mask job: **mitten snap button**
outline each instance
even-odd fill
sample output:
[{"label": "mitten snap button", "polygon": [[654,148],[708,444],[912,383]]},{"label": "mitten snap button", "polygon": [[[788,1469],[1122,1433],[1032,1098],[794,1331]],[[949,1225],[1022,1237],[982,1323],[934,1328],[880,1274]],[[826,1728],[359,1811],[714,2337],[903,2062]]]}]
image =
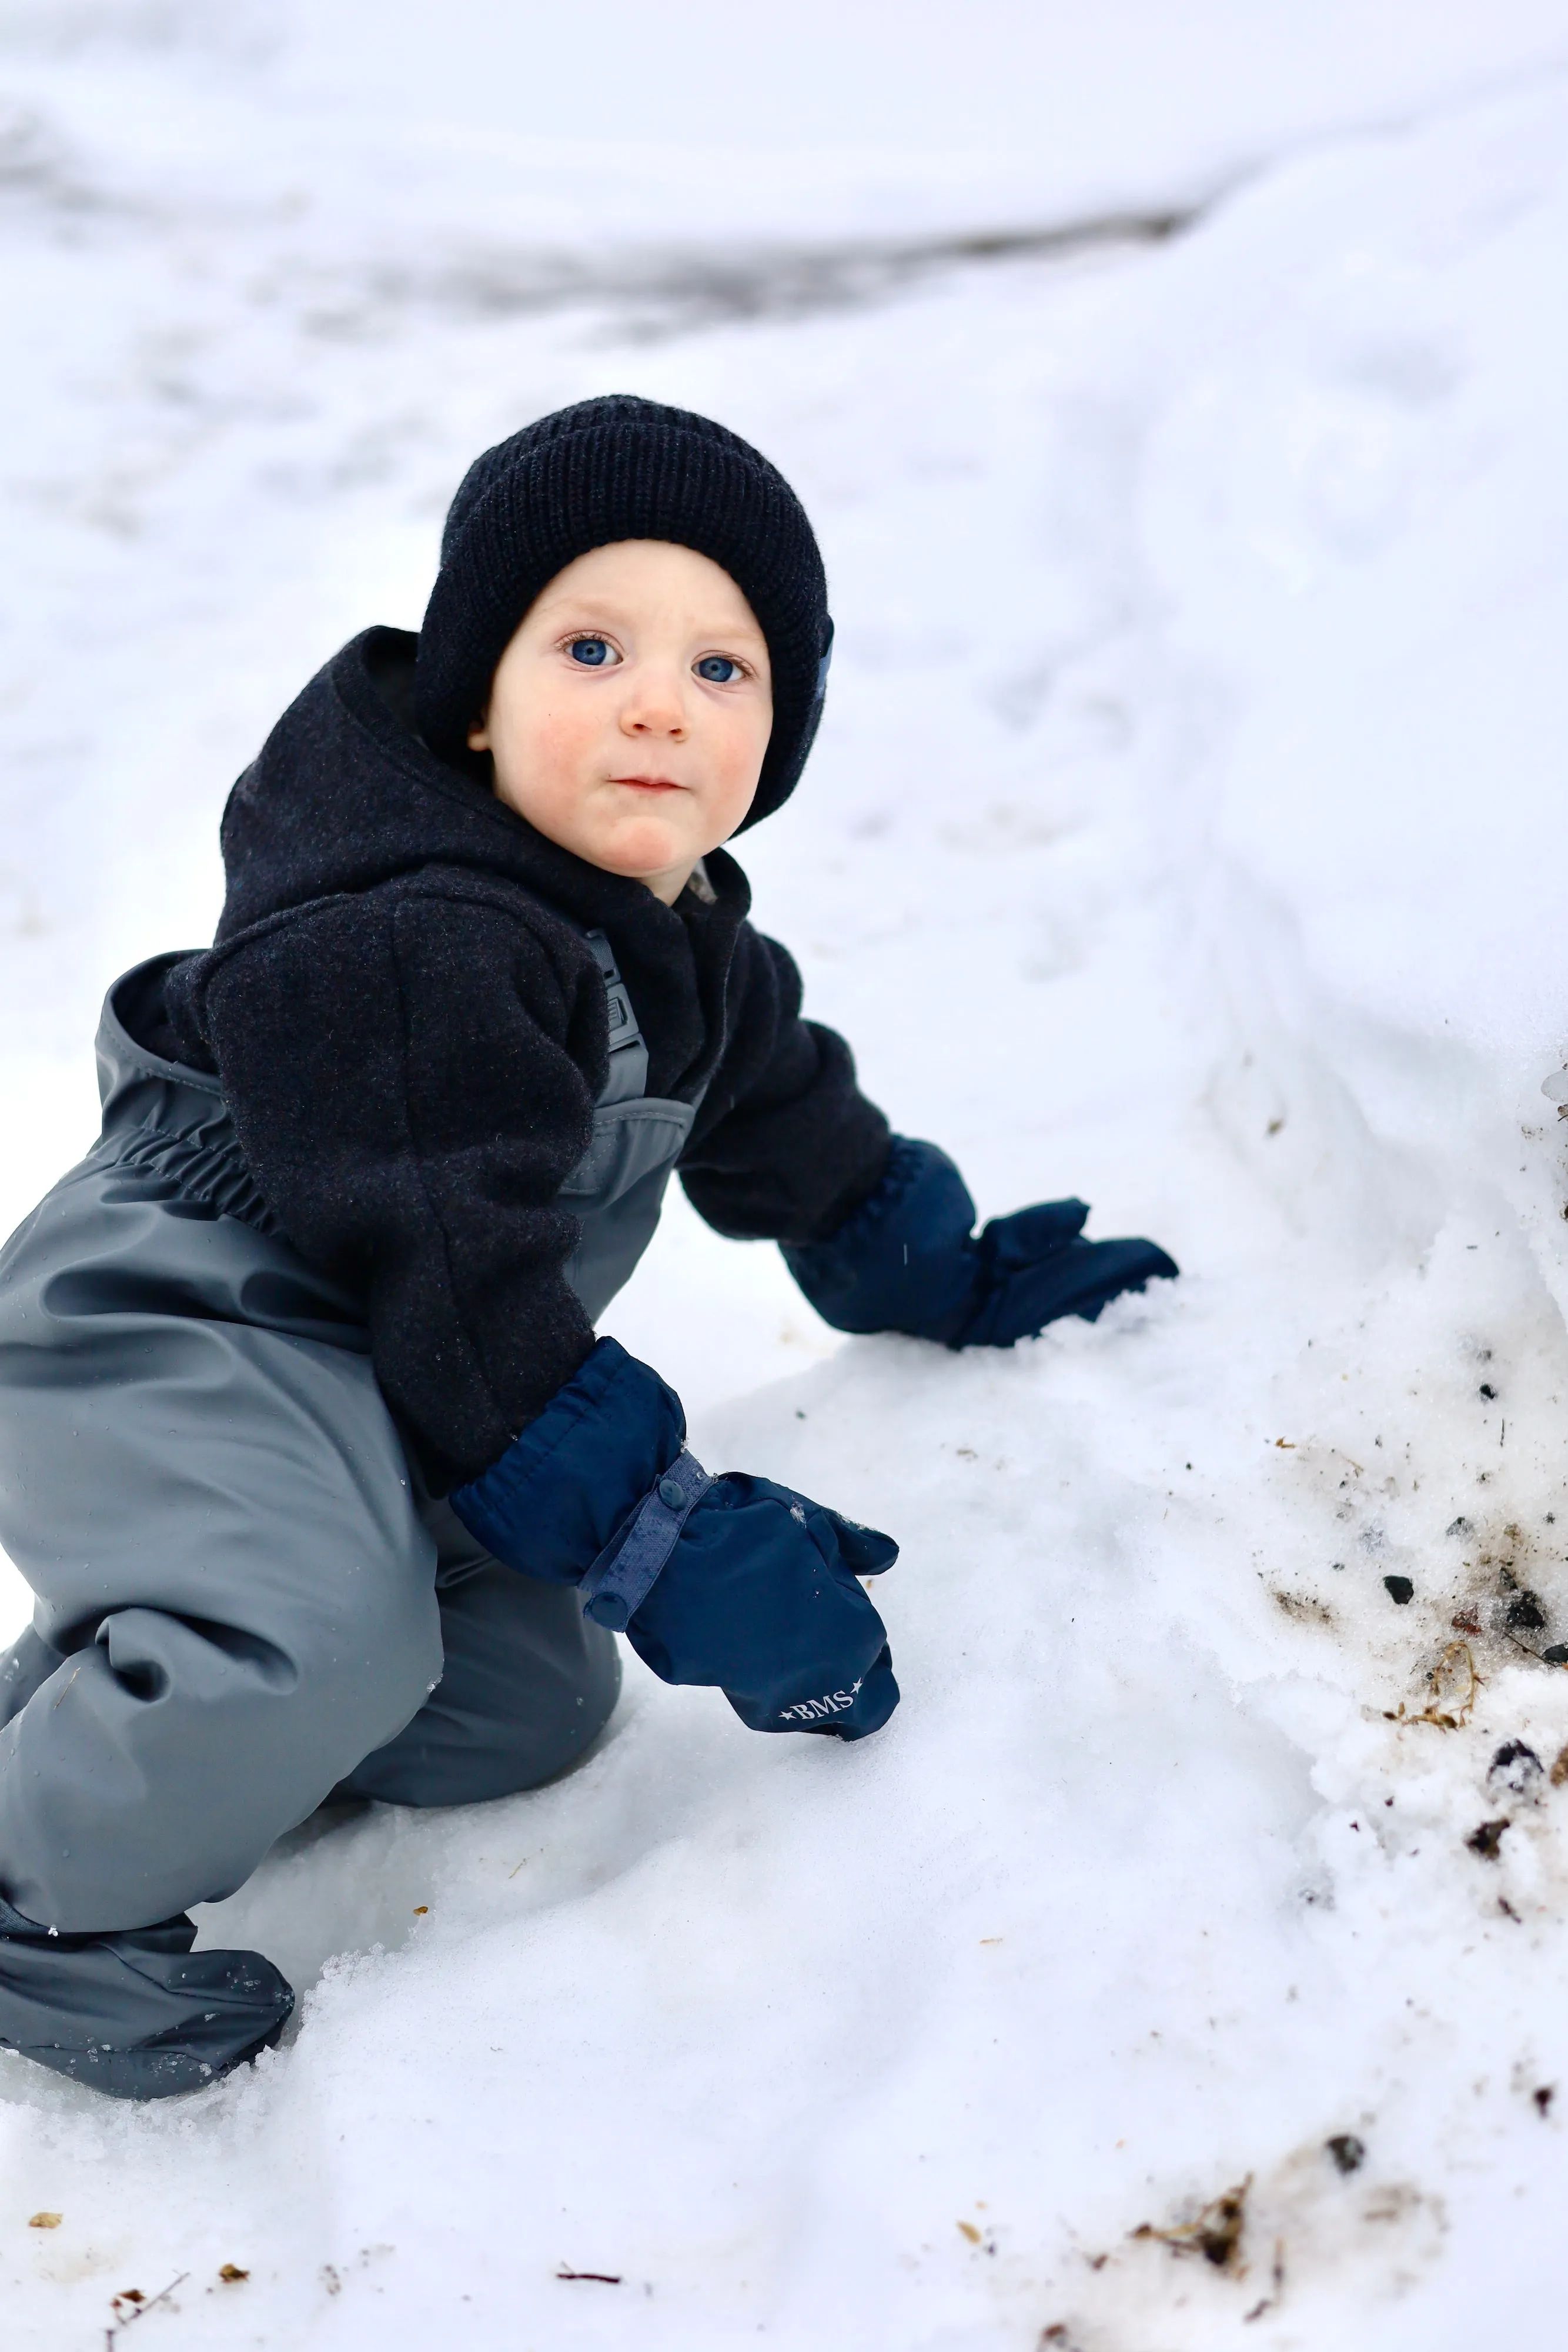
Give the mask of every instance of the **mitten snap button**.
[{"label": "mitten snap button", "polygon": [[657,1489],[660,1497],[671,1509],[679,1509],[684,1504],[685,1499],[683,1488],[676,1481],[669,1477],[660,1479]]}]

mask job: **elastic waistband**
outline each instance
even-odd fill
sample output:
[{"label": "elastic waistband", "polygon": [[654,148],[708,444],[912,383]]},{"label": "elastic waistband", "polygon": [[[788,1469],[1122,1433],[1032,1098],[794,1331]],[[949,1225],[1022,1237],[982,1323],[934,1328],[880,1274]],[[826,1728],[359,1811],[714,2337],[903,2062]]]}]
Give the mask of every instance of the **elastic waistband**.
[{"label": "elastic waistband", "polygon": [[155,1125],[114,1129],[103,1135],[88,1156],[99,1166],[130,1168],[150,1175],[183,1198],[209,1206],[220,1214],[234,1217],[267,1237],[281,1235],[281,1225],[258,1189],[225,1110],[195,1128],[165,1128]]}]

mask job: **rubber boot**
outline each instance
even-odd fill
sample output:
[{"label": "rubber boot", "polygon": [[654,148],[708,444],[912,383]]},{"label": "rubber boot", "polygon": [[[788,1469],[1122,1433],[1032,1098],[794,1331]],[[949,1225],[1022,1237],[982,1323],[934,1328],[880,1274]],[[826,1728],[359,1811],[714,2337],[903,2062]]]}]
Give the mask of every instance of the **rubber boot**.
[{"label": "rubber boot", "polygon": [[59,1933],[26,1918],[0,1898],[0,2044],[112,2096],[144,2101],[201,2089],[276,2042],[294,2007],[294,1992],[275,1967],[258,1953],[193,1949],[196,1929],[187,1916],[118,1934]]}]

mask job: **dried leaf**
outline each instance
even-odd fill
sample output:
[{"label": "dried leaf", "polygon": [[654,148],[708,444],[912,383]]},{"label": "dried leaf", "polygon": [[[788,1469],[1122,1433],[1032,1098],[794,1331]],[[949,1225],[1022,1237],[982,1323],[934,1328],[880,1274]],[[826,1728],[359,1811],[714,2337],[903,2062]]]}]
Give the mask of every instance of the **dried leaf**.
[{"label": "dried leaf", "polygon": [[1135,2240],[1154,2240],[1170,2246],[1177,2253],[1197,2252],[1217,2268],[1233,2272],[1239,2268],[1241,2241],[1245,2224],[1245,2205],[1253,2178],[1249,2173],[1243,2181],[1206,2204],[1194,2221],[1163,2229],[1145,2222],[1131,2233]]},{"label": "dried leaf", "polygon": [[1448,1644],[1429,1678],[1434,1707],[1462,1719],[1473,1706],[1479,1688],[1479,1678],[1469,1643],[1462,1640]]},{"label": "dried leaf", "polygon": [[972,2244],[979,2244],[981,2238],[981,2231],[967,2221],[958,2221],[956,2226],[961,2234]]},{"label": "dried leaf", "polygon": [[1433,1701],[1416,1714],[1408,1714],[1403,1701],[1396,1711],[1384,1710],[1385,1719],[1406,1724],[1428,1724],[1446,1730],[1456,1730],[1464,1727],[1482,1683],[1468,1643],[1460,1640],[1448,1645],[1427,1679]]},{"label": "dried leaf", "polygon": [[250,2274],[248,2270],[238,2266],[231,2263],[225,2263],[218,2272],[219,2278],[225,2283],[233,2284],[247,2280]]},{"label": "dried leaf", "polygon": [[60,2226],[63,2220],[62,2214],[57,2211],[40,2210],[31,2216],[27,2224],[29,2228],[40,2230],[52,2230]]}]

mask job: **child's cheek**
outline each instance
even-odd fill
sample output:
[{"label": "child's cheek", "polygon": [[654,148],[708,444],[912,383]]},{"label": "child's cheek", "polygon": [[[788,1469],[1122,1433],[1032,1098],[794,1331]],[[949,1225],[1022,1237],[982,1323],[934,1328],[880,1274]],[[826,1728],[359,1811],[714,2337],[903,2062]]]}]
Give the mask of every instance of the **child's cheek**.
[{"label": "child's cheek", "polygon": [[601,730],[598,715],[568,698],[540,708],[534,715],[521,750],[523,763],[541,785],[554,795],[569,796],[586,786]]},{"label": "child's cheek", "polygon": [[737,722],[725,744],[721,768],[726,800],[740,800],[743,811],[754,796],[771,732],[771,709],[765,712],[750,710],[737,714]]}]

